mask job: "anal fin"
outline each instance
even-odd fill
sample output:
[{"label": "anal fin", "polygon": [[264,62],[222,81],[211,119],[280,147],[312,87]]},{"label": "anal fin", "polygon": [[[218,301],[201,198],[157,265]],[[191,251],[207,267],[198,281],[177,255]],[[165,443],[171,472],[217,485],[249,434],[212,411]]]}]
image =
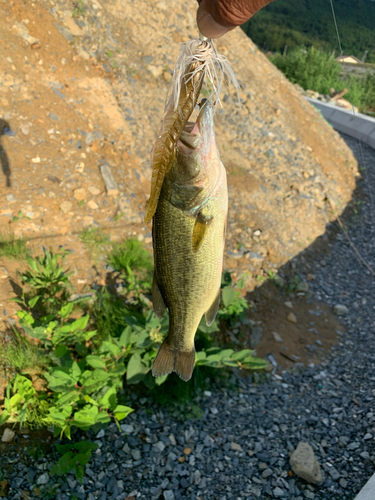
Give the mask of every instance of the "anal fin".
[{"label": "anal fin", "polygon": [[212,324],[216,317],[219,308],[220,300],[220,287],[217,294],[216,298],[215,299],[209,309],[205,312],[206,325],[209,326]]},{"label": "anal fin", "polygon": [[160,318],[163,316],[166,310],[166,306],[165,304],[158,285],[155,274],[154,272],[152,287],[152,293],[153,309],[157,317]]}]

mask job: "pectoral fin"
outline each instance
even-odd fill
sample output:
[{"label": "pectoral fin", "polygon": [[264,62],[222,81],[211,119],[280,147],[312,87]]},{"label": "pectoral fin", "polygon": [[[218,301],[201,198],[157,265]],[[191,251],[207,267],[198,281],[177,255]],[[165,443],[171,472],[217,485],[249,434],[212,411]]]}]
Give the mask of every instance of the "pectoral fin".
[{"label": "pectoral fin", "polygon": [[212,324],[216,317],[219,308],[220,300],[220,287],[219,290],[215,299],[210,307],[206,313],[205,312],[206,325],[209,326]]},{"label": "pectoral fin", "polygon": [[154,274],[152,286],[152,293],[153,309],[157,317],[160,318],[163,316],[166,310],[166,306],[165,304],[158,285],[156,278],[155,273]]},{"label": "pectoral fin", "polygon": [[213,218],[212,216],[205,216],[204,213],[199,213],[197,216],[193,231],[192,242],[192,248],[193,252],[197,252],[199,249],[203,241],[206,234],[208,228]]}]

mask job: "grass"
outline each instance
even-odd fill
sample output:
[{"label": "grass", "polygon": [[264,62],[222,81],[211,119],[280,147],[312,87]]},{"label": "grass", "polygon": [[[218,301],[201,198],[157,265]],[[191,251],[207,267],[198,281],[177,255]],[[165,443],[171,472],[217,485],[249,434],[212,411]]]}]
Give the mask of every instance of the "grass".
[{"label": "grass", "polygon": [[90,229],[87,229],[81,232],[79,236],[81,240],[87,248],[91,253],[95,253],[95,251],[98,251],[98,248],[107,244],[109,244],[109,240],[107,235],[99,228],[94,228]]},{"label": "grass", "polygon": [[13,339],[3,348],[0,354],[0,363],[7,367],[11,368],[13,370],[24,373],[31,369],[34,371],[41,372],[44,368],[50,364],[50,358],[41,352],[37,345],[30,343],[26,338],[17,332],[15,332]]},{"label": "grass", "polygon": [[82,0],[78,0],[75,4],[74,9],[72,15],[73,18],[86,15],[86,7],[83,2]]},{"label": "grass", "polygon": [[11,259],[24,260],[28,255],[28,249],[26,248],[27,240],[23,238],[16,238],[12,232],[7,233],[9,234],[0,233],[0,257],[6,257]]},{"label": "grass", "polygon": [[137,270],[145,270],[149,272],[152,270],[153,266],[151,256],[142,243],[136,239],[128,239],[122,242],[114,244],[111,252],[108,257],[109,264],[118,271],[128,272],[128,269]]}]

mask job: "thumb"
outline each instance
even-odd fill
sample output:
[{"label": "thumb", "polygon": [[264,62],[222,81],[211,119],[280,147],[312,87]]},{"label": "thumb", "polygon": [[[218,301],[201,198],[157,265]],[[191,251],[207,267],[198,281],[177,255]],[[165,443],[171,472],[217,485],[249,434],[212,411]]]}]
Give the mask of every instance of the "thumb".
[{"label": "thumb", "polygon": [[197,13],[197,22],[199,30],[205,37],[214,39],[222,36],[229,31],[244,23],[256,12],[261,8],[273,0],[198,0],[199,6]]}]

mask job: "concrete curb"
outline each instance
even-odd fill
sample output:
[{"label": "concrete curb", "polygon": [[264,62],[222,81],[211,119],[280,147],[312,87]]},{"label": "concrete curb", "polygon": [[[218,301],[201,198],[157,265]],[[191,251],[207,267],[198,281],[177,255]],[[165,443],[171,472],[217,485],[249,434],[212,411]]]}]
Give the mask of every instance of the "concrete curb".
[{"label": "concrete curb", "polygon": [[375,496],[375,473],[366,484],[355,498],[354,500],[374,500]]},{"label": "concrete curb", "polygon": [[353,112],[316,99],[305,97],[309,102],[320,111],[323,116],[335,129],[363,142],[367,144],[372,148],[375,149],[375,119],[360,113],[353,114]]}]

